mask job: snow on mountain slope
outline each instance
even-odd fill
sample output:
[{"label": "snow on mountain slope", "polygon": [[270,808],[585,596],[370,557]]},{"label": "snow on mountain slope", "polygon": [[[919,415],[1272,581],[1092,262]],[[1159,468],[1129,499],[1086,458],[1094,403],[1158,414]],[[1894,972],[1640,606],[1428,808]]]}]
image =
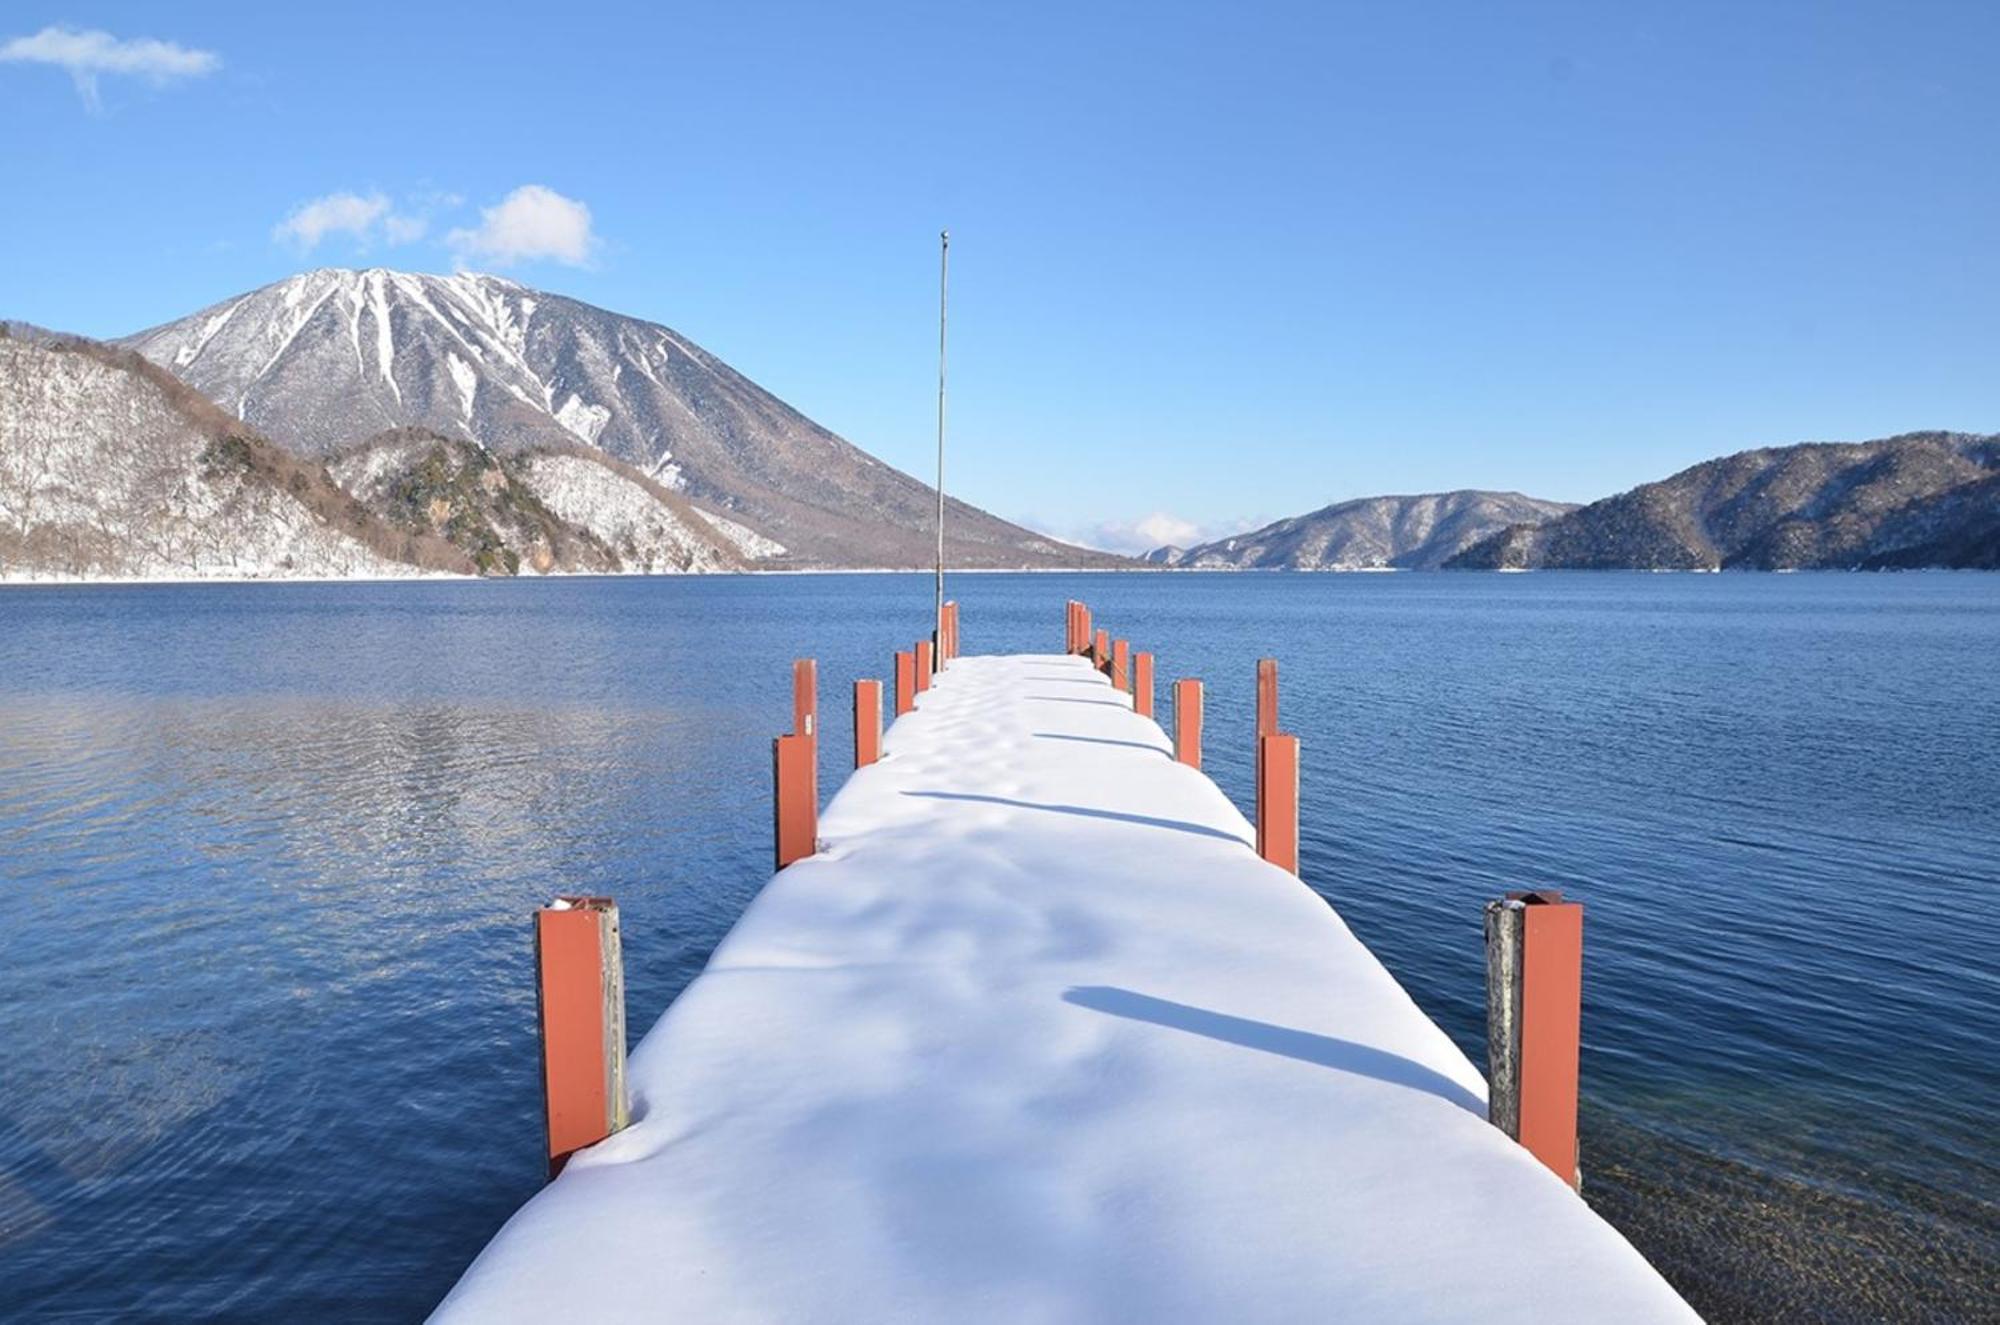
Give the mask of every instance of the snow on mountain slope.
[{"label": "snow on mountain slope", "polygon": [[465,552],[483,574],[606,572],[621,569],[621,560],[593,530],[579,526],[548,508],[518,468],[472,443],[413,428],[392,430],[335,456],[327,466],[333,478],[393,528],[440,537]]},{"label": "snow on mountain slope", "polygon": [[678,512],[662,499],[664,494],[635,472],[622,472],[597,457],[581,453],[539,452],[519,457],[515,469],[543,504],[562,519],[593,532],[615,553],[626,571],[649,573],[699,572],[739,569],[744,559],[741,541],[684,507]]},{"label": "snow on mountain slope", "polygon": [[417,573],[417,563],[434,570],[469,571],[464,559],[433,541],[395,536],[334,486],[320,467],[290,456],[138,356],[88,342],[0,337],[0,579],[147,578],[360,577]]},{"label": "snow on mountain slope", "polygon": [[1308,570],[1433,569],[1480,540],[1514,524],[1536,524],[1574,509],[1571,505],[1530,498],[1517,493],[1463,490],[1451,493],[1363,498],[1335,504],[1304,515],[1284,519],[1254,531],[1186,549],[1162,548],[1147,554],[1146,560],[1160,564],[1197,568],[1247,568]]},{"label": "snow on mountain slope", "polygon": [[[307,272],[123,340],[279,441],[308,455],[325,455],[390,427],[415,426],[470,439],[502,454],[540,447],[587,446],[606,452],[783,548],[787,564],[916,567],[929,563],[933,491],[823,429],[670,328],[482,274],[433,275],[328,269]],[[950,560],[968,566],[1111,566],[1121,559],[1069,547],[954,501],[947,523]]]}]

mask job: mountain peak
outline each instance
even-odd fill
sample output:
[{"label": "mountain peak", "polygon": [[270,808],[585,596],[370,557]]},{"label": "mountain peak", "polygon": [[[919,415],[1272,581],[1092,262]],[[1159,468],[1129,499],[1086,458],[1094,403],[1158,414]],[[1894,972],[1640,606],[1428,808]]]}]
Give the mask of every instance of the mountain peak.
[{"label": "mountain peak", "polygon": [[[389,429],[411,427],[474,441],[498,455],[583,446],[622,462],[702,508],[788,550],[792,563],[875,567],[928,565],[931,489],[854,448],[672,329],[483,273],[426,274],[331,267],[304,272],[122,340],[286,447],[320,458]],[[1121,559],[1070,548],[961,504],[947,521],[948,557],[961,565],[1030,567],[1123,564]]]}]

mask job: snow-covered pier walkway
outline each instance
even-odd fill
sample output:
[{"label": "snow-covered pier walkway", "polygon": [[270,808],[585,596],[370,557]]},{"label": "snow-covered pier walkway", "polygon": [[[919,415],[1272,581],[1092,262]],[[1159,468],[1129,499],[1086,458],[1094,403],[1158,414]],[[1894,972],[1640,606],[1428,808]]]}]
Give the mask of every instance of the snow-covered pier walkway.
[{"label": "snow-covered pier walkway", "polygon": [[957,657],[886,735],[881,760],[856,771],[823,811],[817,852],[780,872],[630,1058],[631,1126],[578,1154],[499,1233],[438,1310],[439,1321],[929,1322],[1647,1322],[1695,1318],[1662,1278],[1561,1180],[1486,1120],[1483,1077],[1316,893],[1253,850],[1253,828],[1206,775],[1172,758],[1167,736],[1082,656]]}]

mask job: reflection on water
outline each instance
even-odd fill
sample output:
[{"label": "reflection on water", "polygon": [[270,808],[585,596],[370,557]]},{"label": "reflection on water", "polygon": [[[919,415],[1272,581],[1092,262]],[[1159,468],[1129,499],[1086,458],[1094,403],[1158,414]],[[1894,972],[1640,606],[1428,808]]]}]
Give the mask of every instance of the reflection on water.
[{"label": "reflection on water", "polygon": [[[612,892],[623,908],[632,1025],[640,1033],[691,976],[768,871],[768,738],[789,719],[789,658],[821,658],[825,787],[844,775],[848,677],[881,674],[928,612],[927,579],[864,576],[452,585],[230,586],[8,591],[0,605],[0,1315],[407,1319],[424,1312],[540,1178],[527,912],[554,891]],[[1305,737],[1305,873],[1477,1060],[1482,1026],[1479,902],[1523,883],[1572,887],[1589,905],[1584,1137],[1587,1195],[1716,1319],[1972,1318],[1987,1308],[1997,1273],[2000,891],[2000,577],[1255,576],[963,577],[965,641],[975,651],[1052,648],[1071,593],[1160,653],[1159,676],[1208,680],[1208,768],[1246,804],[1253,659],[1281,657],[1284,725]]]}]

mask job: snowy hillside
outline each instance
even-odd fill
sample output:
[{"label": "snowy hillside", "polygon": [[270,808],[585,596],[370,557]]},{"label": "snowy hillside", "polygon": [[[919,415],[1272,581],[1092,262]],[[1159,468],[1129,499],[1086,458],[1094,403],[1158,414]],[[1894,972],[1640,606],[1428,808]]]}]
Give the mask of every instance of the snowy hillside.
[{"label": "snowy hillside", "polygon": [[[269,285],[124,341],[283,444],[319,457],[390,428],[410,425],[469,439],[501,454],[542,447],[596,448],[783,548],[789,565],[927,565],[932,490],[838,438],[671,329],[484,274],[430,275],[325,268]],[[1118,559],[1075,549],[956,503],[948,522],[954,563],[991,566],[1112,565]]]},{"label": "snowy hillside", "polygon": [[543,504],[563,520],[590,531],[611,549],[625,571],[649,573],[700,572],[738,569],[748,560],[780,555],[784,549],[725,521],[707,520],[684,502],[672,502],[672,494],[635,472],[595,456],[574,452],[535,452],[517,459],[515,469]]},{"label": "snowy hillside", "polygon": [[432,540],[397,536],[354,504],[317,466],[293,458],[137,356],[90,344],[0,337],[0,579],[137,578],[361,577],[417,573],[418,564],[438,571],[469,571],[464,558]]}]

